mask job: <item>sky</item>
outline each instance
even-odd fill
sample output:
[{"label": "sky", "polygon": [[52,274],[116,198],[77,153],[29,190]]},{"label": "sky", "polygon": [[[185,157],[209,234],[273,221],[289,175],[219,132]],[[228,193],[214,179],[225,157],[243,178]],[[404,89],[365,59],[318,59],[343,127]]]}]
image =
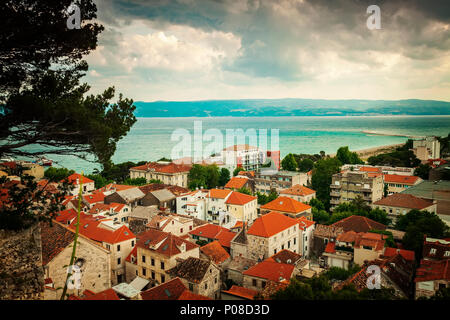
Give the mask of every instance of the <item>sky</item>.
[{"label": "sky", "polygon": [[[84,80],[91,85],[93,93],[97,93],[112,85],[127,97],[136,101],[234,99],[304,98],[313,99],[425,99],[450,101],[450,1],[446,0],[369,0],[279,0],[275,1],[253,0],[129,0],[94,0],[98,9],[98,21],[106,28],[99,36],[99,46],[86,57],[90,69]],[[381,29],[370,30],[366,23],[371,14],[366,12],[369,5],[376,5],[380,7]]]}]

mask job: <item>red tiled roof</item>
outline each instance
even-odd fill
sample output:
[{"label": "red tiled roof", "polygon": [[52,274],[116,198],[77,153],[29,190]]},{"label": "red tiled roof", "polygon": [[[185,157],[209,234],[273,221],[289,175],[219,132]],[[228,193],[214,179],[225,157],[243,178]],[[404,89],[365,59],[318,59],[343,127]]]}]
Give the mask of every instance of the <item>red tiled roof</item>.
[{"label": "red tiled roof", "polygon": [[[83,184],[89,183],[93,183],[94,181],[90,179],[85,176],[81,179],[82,176],[80,174],[76,173],[75,173],[67,177],[68,182],[72,184],[77,182],[77,178],[80,182],[81,180]],[[65,179],[61,180],[62,181]]]},{"label": "red tiled roof", "polygon": [[315,222],[306,218],[306,217],[303,216],[297,219],[299,226],[302,230],[304,230],[310,227],[315,224]]},{"label": "red tiled roof", "polygon": [[222,229],[216,236],[215,239],[217,239],[221,246],[226,248],[230,248],[232,239],[238,234],[231,231]]},{"label": "red tiled roof", "polygon": [[[183,239],[170,233],[165,232],[154,229],[149,230],[139,234],[139,239],[137,243],[138,247],[154,251],[169,257],[181,253],[180,249],[182,244],[185,244],[187,252],[200,246],[188,241]],[[158,243],[159,247],[155,247]]]},{"label": "red tiled roof", "polygon": [[380,205],[398,207],[412,209],[416,209],[420,210],[428,207],[434,204],[432,200],[423,199],[410,194],[395,193],[378,201],[377,201],[372,204],[376,205]]},{"label": "red tiled roof", "polygon": [[141,296],[143,300],[178,300],[182,293],[187,289],[180,279],[178,277],[152,288],[145,291],[141,292]]},{"label": "red tiled roof", "polygon": [[99,202],[103,202],[105,197],[104,193],[100,192],[97,192],[97,193],[86,195],[83,196],[83,199],[90,204],[99,203]]},{"label": "red tiled roof", "polygon": [[56,222],[53,222],[51,227],[48,222],[40,222],[41,233],[42,253],[42,264],[45,266],[56,256],[62,251],[69,245],[73,243],[74,237],[74,233]]},{"label": "red tiled roof", "polygon": [[120,300],[118,296],[114,290],[110,288],[98,293],[95,293],[97,294],[87,296],[81,299],[82,300]]},{"label": "red tiled roof", "polygon": [[137,246],[135,245],[133,249],[130,253],[126,258],[125,261],[132,263],[133,263],[131,259],[132,255],[133,256],[135,260],[134,259],[134,264],[136,264],[137,260]]},{"label": "red tiled roof", "polygon": [[335,242],[328,242],[326,246],[325,251],[327,253],[334,253],[336,252],[335,247]]},{"label": "red tiled roof", "polygon": [[252,235],[268,238],[293,226],[294,225],[299,224],[297,220],[286,216],[280,213],[276,212],[271,212],[256,219],[248,230],[247,234]]},{"label": "red tiled roof", "polygon": [[384,252],[382,256],[388,257],[392,257],[396,255],[397,254],[399,254],[404,258],[409,261],[414,261],[415,259],[415,252],[410,250],[400,249],[392,248],[390,247],[386,247]]},{"label": "red tiled roof", "polygon": [[[55,219],[57,221],[64,224],[68,224],[74,219],[76,219],[77,215],[77,211],[76,211],[73,209],[67,209],[69,210],[64,210],[57,213]],[[85,213],[84,212],[80,212],[80,218],[85,216]]]},{"label": "red tiled roof", "polygon": [[189,232],[189,234],[211,239],[215,239],[218,233],[223,230],[228,231],[229,230],[225,228],[214,224],[208,223],[203,225],[202,225]]},{"label": "red tiled roof", "polygon": [[186,290],[179,296],[178,300],[212,300],[211,298],[201,295],[190,292],[192,291]]},{"label": "red tiled roof", "polygon": [[212,261],[218,265],[230,258],[230,256],[226,250],[222,247],[218,241],[213,241],[201,247],[200,250],[206,255],[211,258]]},{"label": "red tiled roof", "polygon": [[170,163],[168,164],[153,162],[149,162],[141,166],[133,167],[129,170],[135,170],[148,171],[152,169],[156,172],[165,173],[177,173],[186,172],[190,171],[191,167],[190,165]]},{"label": "red tiled roof", "polygon": [[233,285],[229,290],[225,290],[221,292],[236,296],[251,300],[254,300],[254,298],[258,293],[258,291],[239,286],[235,285]]},{"label": "red tiled roof", "polygon": [[355,215],[353,215],[336,222],[331,226],[339,227],[343,227],[344,232],[348,231],[363,232],[367,232],[370,230],[385,230],[386,226],[373,220],[366,217]]},{"label": "red tiled roof", "polygon": [[355,241],[357,237],[358,233],[357,233],[354,231],[347,231],[337,236],[336,240],[342,242],[346,242],[350,243]]},{"label": "red tiled roof", "polygon": [[311,208],[311,206],[305,204],[288,197],[282,196],[281,196],[276,199],[260,207],[262,209],[291,213],[299,213],[307,210]]},{"label": "red tiled roof", "polygon": [[217,189],[211,189],[210,191],[209,189],[208,195],[205,197],[210,198],[215,198],[224,199],[232,192],[231,190]]},{"label": "red tiled roof", "polygon": [[291,251],[287,249],[284,249],[266,259],[267,261],[271,261],[279,263],[290,264],[295,264],[297,261],[301,259],[301,255]]},{"label": "red tiled roof", "polygon": [[384,247],[386,235],[384,235],[376,233],[359,233],[355,239],[354,248],[360,248],[364,246],[368,246],[373,248],[377,251],[381,251]]},{"label": "red tiled roof", "polygon": [[401,184],[414,185],[420,178],[417,176],[394,175],[390,174],[384,174],[384,182],[387,183],[396,183]]},{"label": "red tiled roof", "polygon": [[305,196],[310,195],[316,193],[316,191],[301,185],[295,185],[287,189],[282,190],[280,193],[281,194],[285,194],[301,196]]},{"label": "red tiled roof", "polygon": [[285,264],[266,260],[259,263],[245,271],[242,273],[245,275],[261,278],[274,281],[279,282],[283,280],[288,280],[291,278],[294,268],[294,266],[290,264]]},{"label": "red tiled roof", "polygon": [[257,197],[233,191],[231,194],[228,198],[225,203],[227,204],[238,205],[243,205],[255,200],[257,200]]},{"label": "red tiled roof", "polygon": [[[136,237],[127,226],[124,225],[117,229],[113,231],[109,229],[103,228],[99,226],[101,222],[99,219],[89,218],[80,219],[79,233],[94,241],[103,242],[113,244],[136,238]],[[76,225],[76,221],[72,221],[74,222],[68,227],[75,231]]]},{"label": "red tiled roof", "polygon": [[431,281],[436,280],[445,280],[450,281],[450,260],[433,261],[431,260],[422,260],[420,266],[416,271],[416,275],[415,282]]},{"label": "red tiled roof", "polygon": [[[426,239],[423,246],[423,258],[435,259],[436,260],[446,259],[450,259],[450,256],[445,256],[446,252],[450,251],[450,244],[449,240],[439,239],[426,238]],[[434,249],[434,253],[431,253],[431,249]]]},{"label": "red tiled roof", "polygon": [[245,186],[245,185],[248,181],[248,178],[240,177],[232,177],[227,183],[224,187],[224,188],[233,189],[239,189]]},{"label": "red tiled roof", "polygon": [[360,168],[359,171],[368,172],[376,172],[380,173],[382,172],[380,168],[370,167],[366,167],[364,166]]}]

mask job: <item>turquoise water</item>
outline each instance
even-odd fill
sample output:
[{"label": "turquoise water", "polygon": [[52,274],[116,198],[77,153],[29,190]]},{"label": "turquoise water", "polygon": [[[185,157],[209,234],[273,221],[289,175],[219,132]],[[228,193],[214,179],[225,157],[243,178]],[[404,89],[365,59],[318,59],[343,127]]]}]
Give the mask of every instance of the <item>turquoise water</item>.
[{"label": "turquoise water", "polygon": [[[208,129],[217,128],[225,135],[227,129],[267,129],[270,137],[270,129],[279,129],[279,145],[282,157],[288,153],[318,153],[322,150],[328,153],[335,153],[340,146],[348,146],[352,150],[362,149],[384,145],[402,143],[406,141],[407,137],[375,135],[361,132],[366,131],[396,135],[419,136],[429,135],[446,136],[450,131],[450,116],[361,116],[359,117],[228,117],[206,118],[139,118],[127,136],[119,142],[113,160],[116,163],[128,161],[155,160],[164,157],[170,157],[172,148],[176,145],[178,141],[171,141],[172,132],[178,128],[187,129],[193,136],[194,121],[202,121],[203,132]],[[48,157],[56,161],[58,166],[62,166],[87,173],[91,172],[97,165],[74,157],[50,155]],[[267,145],[270,146],[270,138]]]}]

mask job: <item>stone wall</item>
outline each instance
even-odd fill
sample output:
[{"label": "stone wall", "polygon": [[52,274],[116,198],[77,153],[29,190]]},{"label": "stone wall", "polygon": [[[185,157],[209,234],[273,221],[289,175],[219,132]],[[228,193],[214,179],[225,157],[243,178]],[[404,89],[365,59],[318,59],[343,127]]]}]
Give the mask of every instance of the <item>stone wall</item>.
[{"label": "stone wall", "polygon": [[41,246],[39,225],[37,224],[28,229],[18,232],[0,230],[0,300],[39,300],[43,299],[44,283],[44,274],[41,259]]}]

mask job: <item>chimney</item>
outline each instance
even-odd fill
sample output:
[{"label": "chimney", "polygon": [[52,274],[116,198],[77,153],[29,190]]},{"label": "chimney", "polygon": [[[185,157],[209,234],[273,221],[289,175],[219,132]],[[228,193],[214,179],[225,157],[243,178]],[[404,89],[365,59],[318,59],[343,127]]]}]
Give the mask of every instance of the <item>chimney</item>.
[{"label": "chimney", "polygon": [[182,252],[186,252],[186,244],[183,242],[180,247],[180,251]]}]

